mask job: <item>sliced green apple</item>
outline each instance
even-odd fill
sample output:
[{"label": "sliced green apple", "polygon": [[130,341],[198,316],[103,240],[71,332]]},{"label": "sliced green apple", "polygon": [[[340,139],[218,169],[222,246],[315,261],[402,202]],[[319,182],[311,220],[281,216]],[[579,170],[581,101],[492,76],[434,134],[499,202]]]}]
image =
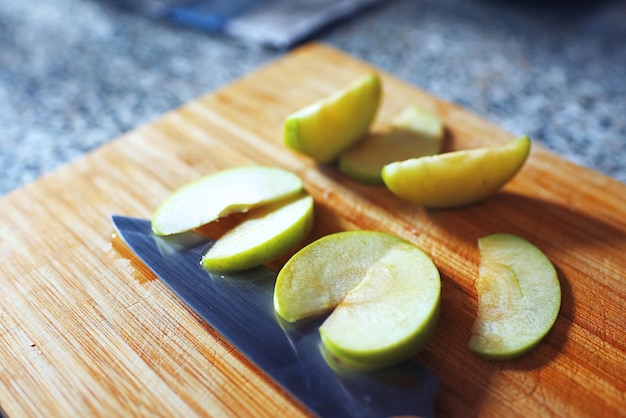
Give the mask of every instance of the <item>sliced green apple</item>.
[{"label": "sliced green apple", "polygon": [[289,147],[312,158],[319,163],[329,163],[335,161],[340,154],[358,140],[365,136],[377,113],[381,96],[381,81],[377,74],[373,73],[358,78],[331,95],[319,100],[287,117],[284,126],[284,143]]},{"label": "sliced green apple", "polygon": [[403,199],[431,208],[443,208],[463,206],[480,201],[495,193],[519,171],[527,159],[530,152],[531,142],[529,138],[524,136],[499,146],[457,151],[395,162],[385,165],[382,171],[382,178],[389,190]]},{"label": "sliced green apple", "polygon": [[278,275],[274,295],[275,312],[288,321],[292,322],[324,312],[333,311],[320,327],[320,333],[323,344],[332,354],[347,363],[366,368],[378,368],[397,363],[415,354],[426,344],[434,332],[438,318],[441,283],[439,273],[431,258],[419,248],[392,235],[370,231],[347,231],[324,236],[305,247],[290,258]]},{"label": "sliced green apple", "polygon": [[406,108],[392,120],[392,126],[396,129],[408,131],[418,135],[425,140],[429,140],[433,143],[432,147],[436,149],[435,153],[441,152],[442,139],[444,135],[444,126],[442,121],[436,114],[418,106],[414,105]]},{"label": "sliced green apple", "polygon": [[242,166],[217,172],[190,183],[175,191],[165,199],[153,214],[152,223],[153,232],[158,235],[168,235],[180,233],[202,226],[234,212],[244,212],[256,207],[290,197],[301,193],[303,186],[302,181],[294,174],[278,167],[258,166]]},{"label": "sliced green apple", "polygon": [[357,181],[372,184],[383,184],[381,173],[383,167],[388,163],[440,153],[443,135],[443,125],[436,115],[414,106],[407,108],[394,119],[391,129],[385,132],[371,133],[339,156],[339,169],[348,176]]},{"label": "sliced green apple", "polygon": [[531,243],[517,236],[509,234],[494,234],[479,239],[480,259],[479,275],[476,285],[479,306],[469,345],[470,349],[479,355],[492,359],[509,359],[522,355],[538,344],[552,327],[559,313],[561,301],[561,289],[555,268],[543,252]]},{"label": "sliced green apple", "polygon": [[260,207],[249,212],[245,220],[218,239],[202,258],[202,266],[209,271],[224,272],[245,270],[274,260],[302,241],[309,233],[313,224],[313,198],[304,192],[299,196]]}]

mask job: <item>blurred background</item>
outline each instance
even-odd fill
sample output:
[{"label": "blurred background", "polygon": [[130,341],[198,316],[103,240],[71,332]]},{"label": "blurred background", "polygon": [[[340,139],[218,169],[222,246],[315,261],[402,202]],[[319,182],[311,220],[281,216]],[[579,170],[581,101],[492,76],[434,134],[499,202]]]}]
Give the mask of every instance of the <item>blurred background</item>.
[{"label": "blurred background", "polygon": [[85,154],[114,137],[158,118],[161,114],[233,81],[308,41],[324,42],[370,63],[434,95],[463,106],[515,134],[527,134],[561,156],[626,182],[626,4],[623,0],[586,1],[410,0],[245,0],[241,1],[107,0],[1,0],[0,11],[0,196],[5,194]]}]

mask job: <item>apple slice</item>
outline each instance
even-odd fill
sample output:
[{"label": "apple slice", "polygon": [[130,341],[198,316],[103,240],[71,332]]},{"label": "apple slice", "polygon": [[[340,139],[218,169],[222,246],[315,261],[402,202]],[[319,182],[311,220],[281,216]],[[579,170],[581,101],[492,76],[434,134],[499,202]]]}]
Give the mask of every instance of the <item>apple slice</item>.
[{"label": "apple slice", "polygon": [[381,81],[377,74],[373,73],[358,78],[331,95],[319,100],[287,117],[284,126],[284,143],[289,147],[312,158],[317,162],[322,164],[334,162],[340,154],[358,140],[365,136],[376,115],[381,97]]},{"label": "apple slice", "polygon": [[247,215],[245,220],[218,239],[205,254],[202,259],[202,264],[205,269],[222,273],[249,269],[274,260],[302,241],[309,233],[313,224],[313,198],[304,192],[303,194],[290,199],[277,202],[251,210]]},{"label": "apple slice", "polygon": [[406,200],[431,208],[445,208],[462,206],[480,201],[495,193],[509,181],[523,166],[530,152],[531,141],[526,135],[499,146],[457,151],[396,162],[385,165],[382,171],[382,177],[385,184],[393,193]]},{"label": "apple slice", "polygon": [[408,131],[420,136],[422,139],[432,141],[432,147],[437,149],[436,153],[440,152],[442,139],[444,135],[444,127],[443,123],[439,117],[430,111],[414,105],[406,108],[392,120],[392,126],[397,129]]},{"label": "apple slice", "polygon": [[348,176],[357,181],[370,184],[383,184],[381,173],[383,167],[389,163],[428,155],[437,154],[441,151],[443,132],[443,125],[436,115],[414,106],[407,108],[393,120],[391,129],[385,132],[370,134],[340,155],[339,160],[339,169]]},{"label": "apple slice", "polygon": [[476,291],[478,295],[478,313],[473,328],[469,346],[471,350],[480,355],[492,359],[509,359],[522,355],[538,344],[552,327],[560,310],[561,298],[561,290],[556,270],[544,253],[531,243],[517,236],[509,234],[494,234],[479,239],[480,259],[479,277],[476,283]]},{"label": "apple slice", "polygon": [[234,212],[245,212],[252,208],[290,197],[301,193],[303,186],[302,181],[294,174],[278,167],[258,166],[242,166],[217,172],[190,183],[179,189],[166,198],[153,214],[152,223],[153,232],[158,235],[168,235],[180,233],[202,226]]},{"label": "apple slice", "polygon": [[439,273],[431,258],[418,247],[389,234],[371,231],[347,231],[324,236],[300,250],[290,258],[278,275],[274,293],[274,304],[276,312],[286,320],[292,322],[324,312],[333,311],[320,327],[320,333],[323,344],[332,354],[346,363],[369,369],[384,367],[401,361],[415,354],[427,343],[434,332],[438,318],[441,285]]}]

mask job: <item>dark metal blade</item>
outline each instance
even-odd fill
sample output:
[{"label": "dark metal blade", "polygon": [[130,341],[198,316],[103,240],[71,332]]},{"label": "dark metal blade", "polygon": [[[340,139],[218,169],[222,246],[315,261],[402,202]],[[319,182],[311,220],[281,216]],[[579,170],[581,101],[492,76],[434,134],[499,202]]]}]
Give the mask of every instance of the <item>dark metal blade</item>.
[{"label": "dark metal blade", "polygon": [[276,274],[264,267],[226,276],[209,274],[200,265],[200,259],[211,244],[206,238],[190,233],[170,239],[155,236],[151,231],[150,221],[113,215],[112,220],[121,237],[142,261],[185,302],[238,350],[315,414],[322,417],[383,417],[407,415],[429,417],[434,415],[434,401],[439,382],[435,375],[413,360],[380,371],[365,373],[339,371],[330,367],[323,356],[318,330],[320,318],[300,324],[289,324],[276,317],[273,307],[273,291]]}]

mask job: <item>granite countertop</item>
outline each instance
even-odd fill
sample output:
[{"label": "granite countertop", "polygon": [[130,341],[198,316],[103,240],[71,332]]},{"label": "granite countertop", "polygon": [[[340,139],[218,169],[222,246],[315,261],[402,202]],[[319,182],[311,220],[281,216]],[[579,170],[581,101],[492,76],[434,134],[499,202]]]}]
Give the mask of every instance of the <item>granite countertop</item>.
[{"label": "granite countertop", "polygon": [[[421,88],[430,93],[463,106],[515,134],[527,134],[561,156],[626,182],[626,3],[622,1],[572,2],[517,2],[489,0],[390,0],[331,26],[309,38],[343,50]],[[123,0],[3,0],[0,6],[0,184],[1,196],[91,151],[112,138],[159,117],[163,113],[226,84],[287,52],[242,42],[223,35],[211,35],[151,18],[117,7]]]}]

